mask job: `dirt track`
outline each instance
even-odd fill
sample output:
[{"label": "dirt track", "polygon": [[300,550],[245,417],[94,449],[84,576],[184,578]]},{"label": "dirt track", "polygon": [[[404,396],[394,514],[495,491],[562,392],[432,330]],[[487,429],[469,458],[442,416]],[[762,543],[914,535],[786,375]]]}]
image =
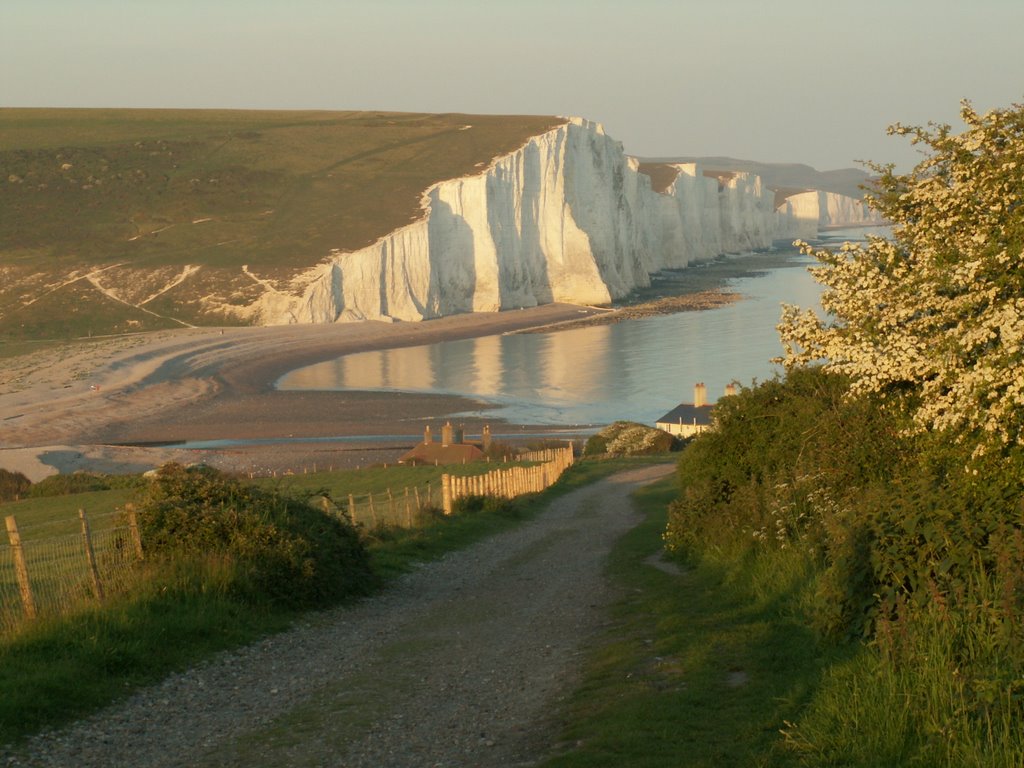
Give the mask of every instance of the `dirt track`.
[{"label": "dirt track", "polygon": [[628,495],[636,487],[671,472],[669,465],[627,471],[558,499],[535,520],[415,571],[382,595],[357,606],[316,615],[304,625],[170,679],[66,731],[36,740],[13,760],[0,752],[0,764],[15,766],[396,766],[531,766],[553,750],[558,739],[557,704],[577,683],[581,651],[604,620],[613,593],[603,575],[607,556],[615,540],[638,521]]}]

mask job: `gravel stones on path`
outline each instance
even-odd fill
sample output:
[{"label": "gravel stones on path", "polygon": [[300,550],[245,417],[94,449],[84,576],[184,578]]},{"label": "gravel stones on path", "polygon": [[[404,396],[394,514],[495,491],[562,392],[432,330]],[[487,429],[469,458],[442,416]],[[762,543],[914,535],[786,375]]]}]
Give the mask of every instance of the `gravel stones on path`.
[{"label": "gravel stones on path", "polygon": [[672,471],[664,465],[626,471],[555,500],[537,519],[415,570],[383,594],[355,606],[311,615],[302,625],[172,677],[64,730],[40,735],[14,754],[0,754],[0,765],[15,766],[374,766],[527,766],[547,755],[558,738],[557,705],[577,683],[583,646],[605,619],[605,609],[613,595],[603,572],[613,542],[638,521],[628,495],[635,487]]}]

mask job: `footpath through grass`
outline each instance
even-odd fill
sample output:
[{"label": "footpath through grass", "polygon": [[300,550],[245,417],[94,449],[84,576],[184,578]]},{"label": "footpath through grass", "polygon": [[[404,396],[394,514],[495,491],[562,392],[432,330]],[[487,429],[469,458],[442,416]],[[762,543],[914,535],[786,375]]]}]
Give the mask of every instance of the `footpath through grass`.
[{"label": "footpath through grass", "polygon": [[[142,586],[130,596],[66,618],[41,621],[0,643],[0,744],[18,741],[44,728],[55,727],[86,715],[130,693],[134,688],[154,682],[221,652],[286,629],[304,614],[300,611],[269,605],[254,607],[219,591],[201,591]],[[556,497],[622,469],[638,465],[638,460],[623,459],[607,461],[584,461],[569,469],[557,484],[544,493],[484,511],[436,518],[420,529],[380,532],[368,541],[375,572],[382,584],[418,563],[433,559],[529,520]],[[177,585],[187,585],[199,577],[185,564],[175,576]],[[329,484],[338,478],[306,476],[299,482]],[[37,510],[39,517],[49,517],[42,508]]]},{"label": "footpath through grass", "polygon": [[613,624],[589,656],[584,681],[565,710],[564,751],[543,764],[548,768],[626,765],[637,768],[673,767],[786,766],[801,764],[785,748],[780,731],[806,705],[818,685],[824,667],[832,660],[799,617],[796,603],[808,573],[793,567],[771,576],[778,589],[760,596],[751,586],[765,576],[740,567],[731,571],[712,562],[680,564],[678,573],[671,572],[675,564],[660,559],[667,505],[678,495],[675,475],[639,490],[636,497],[645,515],[644,522],[624,537],[613,551],[609,572],[625,593],[613,612]]}]

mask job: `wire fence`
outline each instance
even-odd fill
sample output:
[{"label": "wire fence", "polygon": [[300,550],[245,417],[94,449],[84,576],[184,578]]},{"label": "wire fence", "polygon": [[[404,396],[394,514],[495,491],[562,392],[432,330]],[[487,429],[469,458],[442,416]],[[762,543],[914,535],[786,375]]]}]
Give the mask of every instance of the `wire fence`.
[{"label": "wire fence", "polygon": [[[442,502],[440,485],[429,483],[422,487],[403,488],[394,493],[391,488],[382,492],[348,496],[346,500],[335,500],[334,512],[346,515],[351,522],[369,530],[385,527],[414,528],[419,526],[425,513],[441,510]],[[326,512],[332,510],[325,505]]]},{"label": "wire fence", "polygon": [[69,530],[71,521],[64,520],[20,528],[14,515],[4,518],[9,547],[0,546],[0,634],[16,629],[27,619],[70,613],[88,603],[99,601],[129,588],[134,574],[134,566],[143,556],[133,509],[129,506],[124,510],[90,516],[79,509],[75,532]]}]

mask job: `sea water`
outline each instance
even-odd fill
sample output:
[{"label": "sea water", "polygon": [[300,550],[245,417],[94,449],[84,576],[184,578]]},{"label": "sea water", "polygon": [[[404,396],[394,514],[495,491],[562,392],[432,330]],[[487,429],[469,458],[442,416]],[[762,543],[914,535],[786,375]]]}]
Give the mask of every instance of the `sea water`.
[{"label": "sea water", "polygon": [[[523,333],[449,341],[420,346],[353,354],[293,371],[277,382],[281,390],[366,390],[455,394],[484,401],[493,407],[466,413],[525,424],[576,426],[601,425],[621,418],[650,424],[681,402],[692,402],[694,383],[705,382],[709,401],[714,401],[732,381],[746,386],[782,372],[771,360],[783,353],[777,330],[782,302],[819,310],[821,287],[806,270],[814,261],[794,253],[788,264],[755,276],[732,279],[726,287],[744,298],[719,308],[623,321],[614,324],[540,333]],[[834,232],[822,238],[833,243],[862,238],[860,230]]]}]

